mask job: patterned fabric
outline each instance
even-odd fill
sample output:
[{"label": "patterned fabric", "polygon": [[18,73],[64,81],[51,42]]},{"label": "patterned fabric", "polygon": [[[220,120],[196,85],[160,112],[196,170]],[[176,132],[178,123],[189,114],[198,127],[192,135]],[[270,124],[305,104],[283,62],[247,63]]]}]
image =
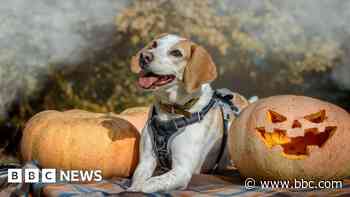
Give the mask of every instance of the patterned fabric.
[{"label": "patterned fabric", "polygon": [[240,177],[238,171],[233,170],[222,173],[225,175],[218,175],[216,176],[200,174],[202,175],[194,175],[188,187],[185,191],[181,191],[163,192],[147,194],[126,192],[126,188],[130,185],[130,179],[124,179],[116,178],[109,180],[105,180],[98,183],[82,184],[58,184],[42,185],[36,184],[32,186],[36,192],[32,196],[38,196],[40,195],[52,197],[88,196],[149,196],[153,197],[162,196],[166,196],[170,197],[175,196],[216,196],[220,197],[239,196],[249,197],[262,196],[296,197],[327,196],[350,196],[350,179],[344,180],[342,189],[326,190],[298,190],[298,192],[294,190],[287,191],[279,190],[281,191],[273,190],[262,190],[260,186],[250,190],[245,189],[244,182]]}]

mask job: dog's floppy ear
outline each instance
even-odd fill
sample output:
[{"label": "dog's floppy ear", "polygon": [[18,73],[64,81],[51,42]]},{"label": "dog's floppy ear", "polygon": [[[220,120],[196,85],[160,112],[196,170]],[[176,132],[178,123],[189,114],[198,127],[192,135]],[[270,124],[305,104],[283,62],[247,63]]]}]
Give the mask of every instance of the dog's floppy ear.
[{"label": "dog's floppy ear", "polygon": [[192,93],[198,89],[202,84],[210,82],[214,80],[217,76],[216,66],[213,61],[209,53],[202,47],[198,45],[193,43],[191,46],[191,55],[188,63],[186,67],[185,66],[184,76],[183,81],[184,79],[185,88],[188,93]]}]

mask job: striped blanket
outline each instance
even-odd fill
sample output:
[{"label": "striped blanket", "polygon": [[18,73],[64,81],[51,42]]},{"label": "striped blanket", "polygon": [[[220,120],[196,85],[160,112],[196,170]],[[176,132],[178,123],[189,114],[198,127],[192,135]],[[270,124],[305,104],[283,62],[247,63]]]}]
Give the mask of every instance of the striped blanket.
[{"label": "striped blanket", "polygon": [[32,196],[66,197],[75,196],[144,196],[149,196],[153,197],[162,196],[166,196],[170,197],[175,196],[216,196],[220,197],[237,196],[253,197],[258,196],[281,196],[285,197],[292,196],[311,196],[350,196],[350,178],[343,180],[341,189],[297,189],[292,190],[280,189],[263,189],[262,184],[248,189],[245,186],[245,180],[241,179],[237,170],[230,170],[217,175],[208,175],[202,174],[198,175],[194,175],[187,189],[183,191],[178,190],[167,192],[149,193],[151,194],[126,192],[126,188],[130,186],[130,179],[115,178],[108,180],[104,180],[96,183],[80,184],[59,183],[49,184],[43,184],[35,183],[28,186],[21,186],[22,189],[25,188],[30,192]]}]

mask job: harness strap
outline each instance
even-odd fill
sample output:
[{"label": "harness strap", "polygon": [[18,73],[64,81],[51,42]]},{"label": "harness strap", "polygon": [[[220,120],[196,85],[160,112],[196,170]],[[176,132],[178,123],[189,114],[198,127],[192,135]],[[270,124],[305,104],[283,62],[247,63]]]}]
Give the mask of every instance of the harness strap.
[{"label": "harness strap", "polygon": [[[155,115],[157,114],[154,114],[152,117],[151,124],[154,124],[155,128],[166,132],[163,134],[172,134],[178,130],[187,126],[195,123],[201,121],[204,117],[216,103],[218,101],[216,101],[213,96],[212,98],[208,104],[208,105],[203,108],[200,112],[196,112],[192,113],[189,117],[184,117],[186,116],[176,118],[171,120],[162,121],[158,119]],[[155,113],[155,110],[153,110],[154,112]]]},{"label": "harness strap", "polygon": [[[230,118],[230,114],[234,113],[235,115],[239,115],[239,109],[230,101],[233,97],[232,93],[215,91],[210,101],[201,111],[192,113],[188,116],[179,117],[171,120],[167,120],[163,121],[158,118],[155,110],[153,108],[150,123],[150,127],[153,132],[153,138],[154,150],[156,154],[161,167],[164,171],[169,170],[171,165],[170,150],[168,150],[168,144],[170,137],[181,129],[187,126],[201,121],[210,110],[214,106],[218,103],[222,110],[223,116],[223,134],[222,141],[219,154],[216,160],[214,168],[212,170],[213,174],[217,169],[220,161],[224,153],[227,142],[228,133],[227,132]],[[231,113],[228,113],[224,106],[229,106]]]},{"label": "harness strap", "polygon": [[219,166],[219,164],[225,151],[225,148],[227,144],[228,132],[228,123],[229,119],[225,119],[224,117],[223,122],[223,134],[221,143],[220,150],[215,162],[214,166],[211,170],[211,174],[214,174],[217,170]]}]

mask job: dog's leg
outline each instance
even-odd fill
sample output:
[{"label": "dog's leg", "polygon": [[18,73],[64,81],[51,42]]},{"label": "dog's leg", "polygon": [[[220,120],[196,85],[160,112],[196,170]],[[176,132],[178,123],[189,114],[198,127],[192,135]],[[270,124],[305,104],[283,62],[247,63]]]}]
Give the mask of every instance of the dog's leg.
[{"label": "dog's leg", "polygon": [[[182,189],[186,188],[191,179],[192,175],[197,169],[196,169],[199,165],[201,160],[200,157],[203,156],[201,151],[202,147],[200,144],[193,143],[192,141],[188,141],[184,139],[179,139],[183,142],[177,146],[182,148],[174,150],[172,153],[172,169],[168,172],[162,175],[150,178],[143,184],[142,191],[147,193],[151,192],[162,191],[166,191],[178,189]],[[183,149],[183,143],[186,143],[187,145],[186,149]]]},{"label": "dog's leg", "polygon": [[207,114],[207,116],[199,123],[187,126],[184,131],[176,136],[171,143],[172,169],[168,172],[162,175],[150,178],[143,184],[142,189],[143,192],[147,192],[166,191],[178,189],[185,189],[189,183],[194,173],[199,173],[206,158],[216,141],[221,135],[217,130],[222,127],[220,126],[222,122],[220,109],[216,109],[215,112]]},{"label": "dog's leg", "polygon": [[140,145],[140,161],[134,173],[132,180],[132,184],[130,188],[128,188],[128,191],[141,191],[143,185],[147,179],[151,177],[156,167],[157,163],[155,155],[153,151],[151,136],[147,127],[145,127],[142,132],[142,135]]},{"label": "dog's leg", "polygon": [[192,176],[192,172],[187,169],[180,166],[177,166],[172,169],[168,172],[162,175],[150,178],[144,183],[141,191],[147,193],[162,191],[166,191],[178,189],[185,189],[190,181]]}]

